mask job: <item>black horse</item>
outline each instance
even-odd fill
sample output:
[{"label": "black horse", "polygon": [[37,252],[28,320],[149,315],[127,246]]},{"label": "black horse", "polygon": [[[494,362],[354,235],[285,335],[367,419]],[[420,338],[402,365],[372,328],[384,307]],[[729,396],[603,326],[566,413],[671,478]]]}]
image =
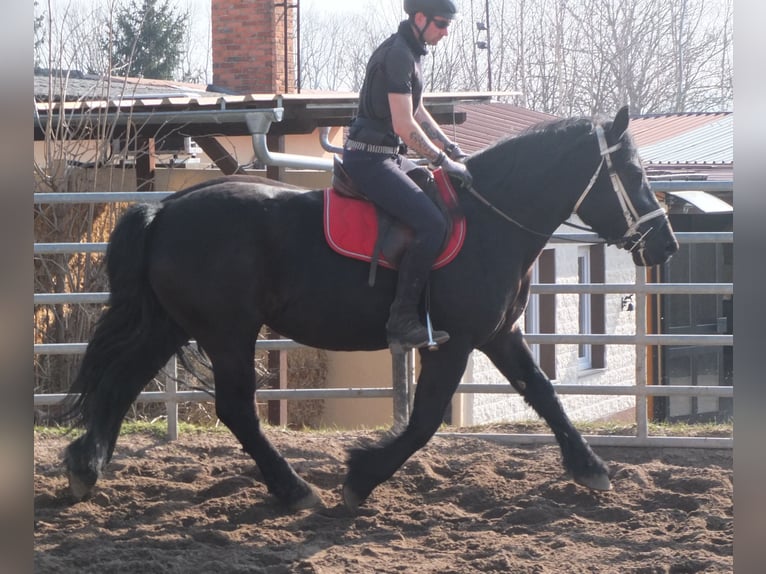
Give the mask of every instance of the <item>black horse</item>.
[{"label": "black horse", "polygon": [[[302,192],[262,185],[241,177],[229,177],[181,190],[158,205],[135,205],[126,212],[113,231],[107,253],[107,270],[111,288],[110,304],[98,322],[70,395],[72,413],[87,430],[65,450],[71,492],[79,499],[91,490],[113,453],[121,423],[132,402],[161,367],[193,337],[213,365],[216,412],[259,466],[270,493],[292,510],[322,503],[314,489],[299,476],[263,434],[254,406],[256,383],[253,365],[257,334],[263,325],[308,346],[336,350],[372,350],[386,348],[386,321],[395,286],[396,271],[380,269],[375,287],[368,286],[368,264],[339,256],[328,247],[322,233],[322,191]],[[548,378],[535,363],[517,323],[528,300],[530,269],[551,235],[574,211],[606,241],[629,250],[638,266],[664,263],[679,248],[667,219],[651,190],[628,130],[628,108],[621,109],[613,120],[574,118],[541,126],[519,137],[503,140],[467,159],[475,186],[457,193],[467,224],[465,243],[455,261],[431,274],[430,308],[434,323],[452,335],[437,351],[420,351],[421,367],[411,417],[404,431],[376,446],[351,451],[343,492],[345,504],[353,510],[435,434],[474,348],[482,351],[551,428],[562,450],[563,464],[575,481],[592,489],[611,489],[607,468],[570,422]]]}]

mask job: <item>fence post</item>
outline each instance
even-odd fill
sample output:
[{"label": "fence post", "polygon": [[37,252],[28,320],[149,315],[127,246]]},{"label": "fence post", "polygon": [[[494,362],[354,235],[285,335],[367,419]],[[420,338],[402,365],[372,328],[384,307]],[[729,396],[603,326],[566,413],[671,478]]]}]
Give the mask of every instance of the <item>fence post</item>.
[{"label": "fence post", "polygon": [[166,378],[166,404],[168,431],[168,440],[173,441],[178,439],[178,410],[177,387],[178,370],[177,357],[175,354],[168,363],[168,369],[170,376]]},{"label": "fence post", "polygon": [[411,349],[406,356],[407,359],[406,364],[407,376],[406,380],[408,399],[408,418],[412,411],[414,400],[416,373],[416,366],[415,361],[416,353],[416,349]]},{"label": "fence post", "polygon": [[[647,371],[646,367],[647,353],[647,347],[643,340],[647,332],[646,315],[647,310],[646,275],[645,268],[637,267],[636,272],[635,328],[637,342],[635,346],[636,361],[635,368],[636,386],[643,390],[647,387]],[[640,392],[636,398],[636,413],[637,437],[641,440],[648,438],[648,418],[647,397],[645,392]]]},{"label": "fence post", "polygon": [[408,378],[407,360],[405,352],[392,352],[392,379],[393,401],[393,430],[398,433],[403,431],[407,424],[409,419],[409,395],[407,382]]}]

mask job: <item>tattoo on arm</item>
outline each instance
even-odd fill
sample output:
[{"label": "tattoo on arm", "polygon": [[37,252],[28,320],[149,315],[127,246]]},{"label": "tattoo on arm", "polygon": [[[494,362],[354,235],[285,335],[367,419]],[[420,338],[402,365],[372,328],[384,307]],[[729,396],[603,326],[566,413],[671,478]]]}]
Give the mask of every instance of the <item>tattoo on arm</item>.
[{"label": "tattoo on arm", "polygon": [[422,121],[421,126],[424,132],[432,141],[441,143],[442,147],[446,147],[450,143],[449,141],[440,130],[429,121]]},{"label": "tattoo on arm", "polygon": [[435,160],[439,157],[439,153],[435,154],[433,152],[433,144],[429,141],[423,138],[421,134],[417,131],[413,130],[410,134],[408,145],[412,147],[419,153],[431,161]]}]

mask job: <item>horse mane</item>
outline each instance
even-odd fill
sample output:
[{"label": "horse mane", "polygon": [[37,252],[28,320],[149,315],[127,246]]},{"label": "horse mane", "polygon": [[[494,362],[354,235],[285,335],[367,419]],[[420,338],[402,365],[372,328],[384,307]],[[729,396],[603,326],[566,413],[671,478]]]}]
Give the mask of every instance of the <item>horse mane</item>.
[{"label": "horse mane", "polygon": [[524,151],[526,153],[535,153],[540,148],[550,149],[550,140],[558,140],[562,134],[573,133],[577,134],[592,130],[596,122],[592,118],[580,117],[557,119],[537,123],[514,135],[510,135],[500,139],[486,148],[476,153],[475,157],[480,157],[484,155],[494,155],[500,152],[504,153]]},{"label": "horse mane", "polygon": [[533,180],[539,182],[542,173],[546,173],[550,164],[556,162],[561,154],[567,151],[567,147],[561,145],[563,135],[569,140],[574,141],[580,136],[591,132],[598,119],[586,117],[573,117],[546,121],[534,125],[515,135],[508,136],[500,139],[486,148],[474,154],[467,162],[472,174],[481,174],[478,184],[490,188],[507,187],[512,179],[512,188],[527,188]]}]

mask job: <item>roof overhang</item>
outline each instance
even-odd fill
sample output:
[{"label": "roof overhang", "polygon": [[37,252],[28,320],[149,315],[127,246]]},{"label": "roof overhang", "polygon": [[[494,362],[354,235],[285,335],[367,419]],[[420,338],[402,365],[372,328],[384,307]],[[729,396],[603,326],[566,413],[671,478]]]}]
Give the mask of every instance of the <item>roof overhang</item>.
[{"label": "roof overhang", "polygon": [[694,190],[685,190],[683,191],[666,191],[665,193],[679,198],[687,203],[692,205],[703,213],[733,213],[733,207],[721,199],[710,193],[704,191]]},{"label": "roof overhang", "polygon": [[[48,103],[36,101],[34,117],[34,141],[43,141],[48,122],[60,133],[64,126],[70,139],[93,139],[95,133],[104,133],[103,126],[109,126],[115,139],[128,132],[133,136],[159,138],[195,136],[250,136],[246,120],[247,114],[255,110],[280,108],[284,110],[282,120],[271,125],[269,135],[307,134],[321,127],[347,126],[356,113],[358,102],[358,93],[322,93],[318,94],[268,94],[197,96],[180,95],[159,97],[150,95],[130,99]],[[465,112],[456,111],[456,104],[468,102],[487,102],[499,93],[493,92],[455,92],[451,93],[426,93],[423,97],[424,104],[437,122],[444,124],[461,124],[465,119]]]}]

